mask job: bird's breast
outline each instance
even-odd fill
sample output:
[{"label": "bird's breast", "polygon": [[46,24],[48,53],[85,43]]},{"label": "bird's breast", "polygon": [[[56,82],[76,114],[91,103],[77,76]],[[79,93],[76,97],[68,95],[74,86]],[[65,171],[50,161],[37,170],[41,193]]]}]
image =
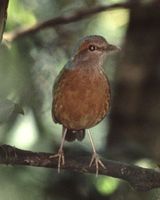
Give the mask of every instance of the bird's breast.
[{"label": "bird's breast", "polygon": [[109,84],[107,78],[103,72],[102,69],[98,68],[93,69],[93,68],[84,69],[80,68],[81,69],[67,70],[65,72],[57,83],[57,87],[53,95],[53,100],[52,113],[57,122],[63,124],[66,128],[71,129],[77,130],[89,128],[95,125],[103,119],[109,109],[110,97],[110,91]]}]

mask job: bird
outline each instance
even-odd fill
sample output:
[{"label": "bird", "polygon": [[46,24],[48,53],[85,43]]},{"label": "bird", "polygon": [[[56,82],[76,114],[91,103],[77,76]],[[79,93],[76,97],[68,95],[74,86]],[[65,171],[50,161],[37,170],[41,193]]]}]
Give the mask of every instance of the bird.
[{"label": "bird", "polygon": [[67,141],[71,142],[75,140],[82,141],[87,133],[92,146],[93,152],[89,166],[90,168],[95,162],[96,171],[96,175],[98,175],[99,167],[105,168],[97,153],[90,129],[96,125],[103,120],[103,119],[108,113],[110,109],[111,93],[109,81],[102,67],[103,64],[107,55],[111,52],[119,49],[118,47],[112,44],[108,43],[106,39],[99,35],[90,35],[84,37],[78,41],[77,45],[74,49],[71,57],[60,72],[56,79],[54,84],[52,93],[53,98],[52,105],[52,117],[54,122],[62,125],[62,137],[60,146],[57,154],[50,156],[53,158],[58,157],[58,172],[60,172],[61,166],[65,164],[64,154],[63,150],[64,142]]}]

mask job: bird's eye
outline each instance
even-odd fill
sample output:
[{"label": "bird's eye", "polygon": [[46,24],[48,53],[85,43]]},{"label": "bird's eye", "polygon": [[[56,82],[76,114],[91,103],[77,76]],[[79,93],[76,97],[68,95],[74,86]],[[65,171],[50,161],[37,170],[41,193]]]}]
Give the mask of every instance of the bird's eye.
[{"label": "bird's eye", "polygon": [[92,51],[96,50],[96,46],[92,45],[90,45],[89,48],[90,51]]}]

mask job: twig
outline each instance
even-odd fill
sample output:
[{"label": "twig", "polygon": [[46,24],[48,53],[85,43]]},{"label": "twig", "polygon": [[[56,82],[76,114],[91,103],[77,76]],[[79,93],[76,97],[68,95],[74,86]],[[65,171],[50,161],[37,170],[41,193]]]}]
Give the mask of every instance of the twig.
[{"label": "twig", "polygon": [[[152,169],[148,169],[132,165],[121,163],[116,161],[104,160],[103,158],[103,162],[107,169],[103,169],[103,168],[99,170],[99,174],[113,177],[122,179],[130,183],[131,186],[135,189],[141,191],[147,191],[151,189],[160,187],[160,172]],[[50,158],[50,156],[54,154],[49,153],[35,152],[34,152],[22,150],[8,145],[1,145],[0,148],[0,164],[21,165],[25,165],[38,167],[53,168],[57,169],[57,159]],[[88,166],[89,159],[88,156],[83,156],[67,157],[67,155],[65,155],[66,157],[66,161],[65,165],[61,168],[82,173],[95,173],[95,168],[93,165],[90,169]]]},{"label": "twig", "polygon": [[42,22],[40,22],[30,27],[19,28],[19,29],[11,31],[12,32],[5,33],[4,38],[5,39],[9,41],[13,41],[21,37],[28,35],[33,34],[42,29],[54,27],[58,25],[66,24],[82,20],[93,15],[93,14],[97,14],[97,13],[113,9],[124,8],[124,9],[131,8],[134,4],[130,2],[125,2],[127,3],[118,3],[110,5],[95,7],[88,9],[78,10],[72,13],[73,14],[68,14],[50,19],[46,21]]}]

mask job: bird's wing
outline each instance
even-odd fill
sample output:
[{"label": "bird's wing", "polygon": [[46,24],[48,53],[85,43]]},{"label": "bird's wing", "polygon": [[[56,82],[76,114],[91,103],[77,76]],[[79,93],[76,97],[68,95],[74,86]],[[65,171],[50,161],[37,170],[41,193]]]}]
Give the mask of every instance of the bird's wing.
[{"label": "bird's wing", "polygon": [[66,73],[70,68],[71,64],[71,61],[69,61],[62,69],[56,78],[53,85],[52,92],[53,101],[52,104],[52,117],[54,122],[57,123],[58,123],[58,119],[57,121],[56,118],[54,114],[55,106],[55,98],[59,89],[59,86],[61,81]]},{"label": "bird's wing", "polygon": [[52,92],[52,94],[53,98],[55,94],[57,89],[58,89],[59,82],[60,82],[66,72],[71,69],[73,64],[72,65],[72,60],[69,60],[62,69],[59,73],[54,82]]}]

